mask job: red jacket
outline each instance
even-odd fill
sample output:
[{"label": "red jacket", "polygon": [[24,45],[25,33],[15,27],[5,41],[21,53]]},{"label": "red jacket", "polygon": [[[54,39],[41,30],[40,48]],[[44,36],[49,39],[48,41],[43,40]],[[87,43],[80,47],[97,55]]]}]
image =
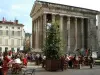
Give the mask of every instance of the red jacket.
[{"label": "red jacket", "polygon": [[27,66],[27,61],[28,63],[27,58],[23,58],[22,60],[24,65]]}]

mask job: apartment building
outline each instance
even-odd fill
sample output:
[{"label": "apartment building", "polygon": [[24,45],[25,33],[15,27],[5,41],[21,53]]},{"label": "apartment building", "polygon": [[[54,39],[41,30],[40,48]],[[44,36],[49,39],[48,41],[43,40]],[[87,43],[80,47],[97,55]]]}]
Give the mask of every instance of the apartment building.
[{"label": "apartment building", "polygon": [[23,41],[24,43],[25,36],[25,32],[23,28],[24,28],[24,25],[23,24],[19,24],[18,21],[18,20],[13,21],[15,22],[8,21],[4,21],[4,18],[1,22],[0,20],[0,51],[3,52],[4,52],[6,48],[9,52],[9,50],[13,50],[13,51],[17,52],[17,50],[23,50],[24,45]]}]

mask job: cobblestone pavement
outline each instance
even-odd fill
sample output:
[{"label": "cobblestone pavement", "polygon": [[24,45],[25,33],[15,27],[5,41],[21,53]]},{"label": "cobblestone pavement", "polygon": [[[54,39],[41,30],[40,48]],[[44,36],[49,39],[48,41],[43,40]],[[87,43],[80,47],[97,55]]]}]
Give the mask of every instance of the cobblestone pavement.
[{"label": "cobblestone pavement", "polygon": [[[40,67],[42,66],[28,66],[27,69],[35,68],[36,69],[35,74],[36,75],[100,75],[100,66],[97,66],[97,65],[92,68],[94,69],[90,69],[89,66],[85,66],[81,68],[83,69],[70,69],[62,71],[60,70],[56,72],[49,72],[45,70],[42,68]],[[13,74],[9,73],[8,75],[24,75],[22,73],[18,74]]]}]

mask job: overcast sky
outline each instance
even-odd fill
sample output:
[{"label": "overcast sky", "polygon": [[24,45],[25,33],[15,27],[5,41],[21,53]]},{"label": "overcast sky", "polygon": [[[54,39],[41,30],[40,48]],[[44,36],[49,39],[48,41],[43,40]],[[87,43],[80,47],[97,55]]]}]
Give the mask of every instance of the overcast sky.
[{"label": "overcast sky", "polygon": [[[11,21],[9,20],[14,21],[15,18],[19,20],[19,23],[21,23],[25,25],[24,27],[25,31],[26,32],[27,32],[31,33],[32,29],[32,22],[30,17],[30,13],[35,0],[0,0],[0,19],[1,21],[3,16],[4,18],[5,16],[6,20]],[[41,0],[44,1],[51,2],[63,4],[74,6],[86,8],[100,11],[100,0]]]}]

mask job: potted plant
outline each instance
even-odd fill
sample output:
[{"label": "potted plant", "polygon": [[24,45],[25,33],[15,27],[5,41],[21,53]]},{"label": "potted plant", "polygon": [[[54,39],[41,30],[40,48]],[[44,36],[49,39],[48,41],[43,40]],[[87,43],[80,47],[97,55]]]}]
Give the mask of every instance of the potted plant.
[{"label": "potted plant", "polygon": [[45,43],[43,50],[43,52],[46,57],[46,70],[51,71],[55,71],[59,69],[60,67],[60,62],[61,48],[60,49],[61,45],[60,47],[61,43],[60,37],[59,24],[56,22],[52,24],[47,27],[46,35],[47,33]]}]

